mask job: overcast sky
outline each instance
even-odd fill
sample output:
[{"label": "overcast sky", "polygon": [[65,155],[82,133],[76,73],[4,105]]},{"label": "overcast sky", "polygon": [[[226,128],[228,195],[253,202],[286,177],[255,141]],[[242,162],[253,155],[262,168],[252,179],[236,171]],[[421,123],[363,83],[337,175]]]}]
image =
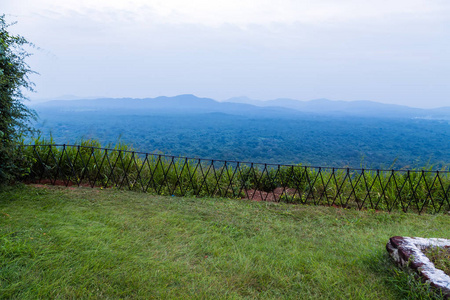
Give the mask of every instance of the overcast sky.
[{"label": "overcast sky", "polygon": [[34,55],[29,61],[30,66],[41,75],[32,77],[37,91],[31,98],[53,98],[65,95],[75,95],[81,97],[132,97],[138,98],[189,94],[221,100],[236,96],[246,96],[256,99],[292,98],[302,100],[325,98],[333,100],[366,100],[428,108],[450,105],[450,1],[446,0],[239,0],[138,0],[130,1],[108,0],[0,0],[0,13],[5,13],[8,21],[19,21],[9,30],[25,37],[41,49],[32,49]]}]

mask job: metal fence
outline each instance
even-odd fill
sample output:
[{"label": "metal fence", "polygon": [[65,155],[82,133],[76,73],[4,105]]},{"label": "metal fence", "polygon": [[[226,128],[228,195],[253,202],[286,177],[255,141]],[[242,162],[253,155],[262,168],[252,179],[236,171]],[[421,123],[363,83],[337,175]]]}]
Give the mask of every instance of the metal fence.
[{"label": "metal fence", "polygon": [[21,145],[18,149],[24,157],[24,168],[27,174],[23,179],[28,182],[98,187],[128,189],[162,195],[209,197],[215,196],[292,203],[322,205],[350,208],[391,211],[395,210],[434,213],[450,211],[450,171],[412,170],[392,170],[337,168],[272,164],[204,159],[173,156],[91,146],[61,145]]}]

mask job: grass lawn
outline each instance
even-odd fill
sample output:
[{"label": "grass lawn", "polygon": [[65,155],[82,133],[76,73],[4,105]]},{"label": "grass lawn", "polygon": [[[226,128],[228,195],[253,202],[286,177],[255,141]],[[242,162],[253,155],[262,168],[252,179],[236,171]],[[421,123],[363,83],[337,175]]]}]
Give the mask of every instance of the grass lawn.
[{"label": "grass lawn", "polygon": [[450,216],[442,214],[434,215],[376,212],[364,212],[327,207],[294,205],[214,198],[184,198],[157,196],[141,193],[83,188],[19,186],[0,191],[0,298],[32,299],[43,298],[81,299],[93,298],[234,299],[424,299],[435,296],[428,292],[427,286],[416,281],[412,275],[394,266],[384,249],[389,237],[397,235],[408,236],[450,238]]}]

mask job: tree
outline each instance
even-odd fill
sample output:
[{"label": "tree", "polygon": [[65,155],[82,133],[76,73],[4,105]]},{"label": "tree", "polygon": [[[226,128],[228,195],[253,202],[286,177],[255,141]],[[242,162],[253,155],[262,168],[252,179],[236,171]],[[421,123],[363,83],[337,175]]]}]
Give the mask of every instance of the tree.
[{"label": "tree", "polygon": [[24,48],[25,45],[34,46],[23,37],[18,35],[13,35],[8,32],[8,28],[15,23],[9,24],[5,22],[5,15],[0,15],[0,185],[7,183],[14,179],[21,171],[19,167],[20,164],[16,144],[23,135],[34,131],[30,125],[30,121],[36,117],[35,112],[24,105],[22,101],[27,99],[22,92],[26,90],[33,91],[34,84],[29,80],[29,74],[35,73],[24,60],[31,55]]}]

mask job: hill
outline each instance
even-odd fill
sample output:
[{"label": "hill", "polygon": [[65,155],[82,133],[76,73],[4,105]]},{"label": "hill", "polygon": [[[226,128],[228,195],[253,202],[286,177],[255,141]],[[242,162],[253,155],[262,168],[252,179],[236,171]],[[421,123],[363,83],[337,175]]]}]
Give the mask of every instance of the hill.
[{"label": "hill", "polygon": [[226,100],[226,102],[235,103],[250,104],[257,107],[280,107],[292,109],[303,112],[325,115],[344,115],[370,117],[408,118],[416,118],[439,119],[450,120],[450,107],[444,107],[433,109],[422,109],[399,105],[386,104],[370,101],[334,101],[326,99],[316,99],[308,101],[301,101],[293,99],[282,98],[264,101],[252,99],[245,97],[236,97]]},{"label": "hill", "polygon": [[77,100],[55,100],[37,104],[33,107],[39,112],[46,112],[51,111],[59,113],[78,112],[94,112],[118,115],[126,115],[133,114],[137,115],[160,114],[194,114],[219,113],[235,115],[254,116],[297,116],[302,114],[299,112],[293,112],[290,108],[274,107],[266,108],[245,104],[226,102],[220,102],[207,98],[201,98],[188,94],[171,97],[167,97],[163,96],[155,98],[136,99],[134,98],[108,98]]},{"label": "hill", "polygon": [[206,98],[198,98],[192,95],[182,95],[175,97],[161,97],[150,99],[103,99],[47,102],[35,106],[41,118],[36,125],[47,139],[51,134],[55,142],[73,144],[83,138],[98,138],[103,144],[116,143],[120,140],[131,145],[139,150],[147,152],[163,152],[167,154],[207,158],[293,164],[301,164],[341,167],[345,166],[358,167],[393,167],[397,168],[433,166],[437,168],[450,164],[450,124],[448,120],[438,120],[419,117],[406,117],[400,113],[394,114],[382,114],[376,117],[346,113],[302,112],[287,107],[258,107],[249,104],[229,103],[222,103]]},{"label": "hill", "polygon": [[265,101],[255,100],[244,97],[231,98],[223,102],[208,98],[201,98],[188,94],[171,97],[160,96],[162,97],[140,99],[130,98],[107,98],[76,100],[54,100],[35,104],[34,108],[39,111],[48,110],[59,112],[69,112],[92,111],[121,115],[126,114],[137,114],[141,115],[157,113],[162,114],[188,114],[219,113],[257,117],[300,117],[305,114],[333,116],[346,116],[388,118],[420,118],[446,120],[450,120],[450,107],[445,107],[434,109],[421,109],[398,105],[393,105],[367,101],[333,101],[326,99],[319,99],[304,101],[283,98]]}]

